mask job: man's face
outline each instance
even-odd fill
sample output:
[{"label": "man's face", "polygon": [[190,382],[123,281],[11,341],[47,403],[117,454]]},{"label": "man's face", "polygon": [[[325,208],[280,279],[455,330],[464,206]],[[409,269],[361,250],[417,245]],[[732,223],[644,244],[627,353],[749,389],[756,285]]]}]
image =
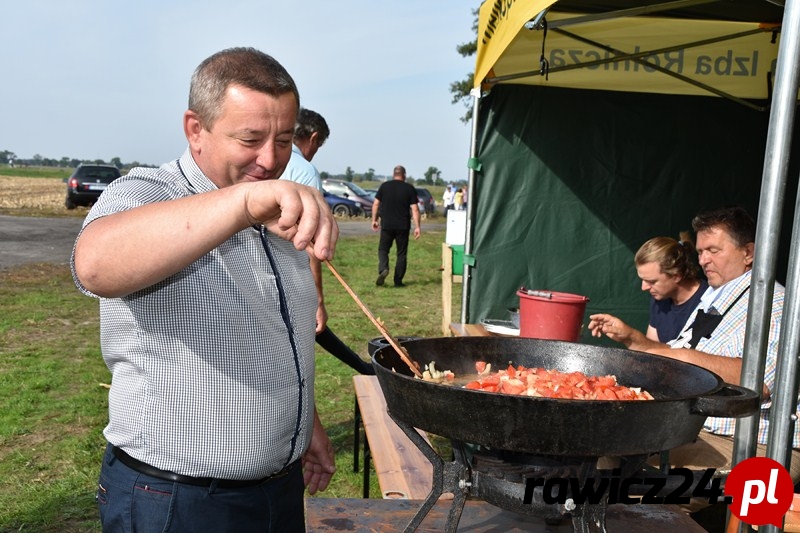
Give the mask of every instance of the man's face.
[{"label": "man's face", "polygon": [[705,274],[711,287],[717,288],[751,270],[753,259],[753,243],[749,243],[744,246],[738,247],[725,228],[719,227],[714,227],[697,233],[696,244],[698,255],[699,263]]},{"label": "man's face", "polygon": [[294,94],[288,93],[275,97],[234,84],[227,89],[220,115],[211,127],[201,124],[193,112],[187,111],[184,118],[184,125],[193,155],[201,170],[220,188],[242,182],[278,179],[283,172],[290,158],[294,124],[298,107]]},{"label": "man's face", "polygon": [[681,279],[676,276],[663,273],[657,262],[649,262],[636,266],[637,274],[642,282],[641,287],[642,291],[648,291],[651,296],[657,301],[672,298],[677,294],[678,283]]}]

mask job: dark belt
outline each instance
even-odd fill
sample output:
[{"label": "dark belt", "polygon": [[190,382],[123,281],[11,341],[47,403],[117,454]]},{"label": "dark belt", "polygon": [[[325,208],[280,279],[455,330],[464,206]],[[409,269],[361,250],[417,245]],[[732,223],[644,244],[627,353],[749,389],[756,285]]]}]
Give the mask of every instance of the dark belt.
[{"label": "dark belt", "polygon": [[112,451],[115,457],[126,466],[142,474],[168,481],[197,486],[208,487],[215,483],[218,488],[243,488],[256,486],[271,480],[286,476],[298,463],[298,460],[292,463],[280,471],[264,478],[249,480],[234,480],[186,476],[159,469],[132,457],[116,446],[112,446]]}]

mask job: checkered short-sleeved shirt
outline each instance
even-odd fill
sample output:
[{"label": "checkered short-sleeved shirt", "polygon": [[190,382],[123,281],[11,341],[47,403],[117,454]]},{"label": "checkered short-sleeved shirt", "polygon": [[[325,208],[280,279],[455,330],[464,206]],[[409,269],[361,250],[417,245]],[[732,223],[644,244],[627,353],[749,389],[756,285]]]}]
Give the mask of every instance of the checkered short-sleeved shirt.
[{"label": "checkered short-sleeved shirt", "polygon": [[[698,342],[696,349],[703,352],[728,357],[743,357],[749,293],[739,298],[750,286],[752,273],[749,271],[738,278],[729,282],[715,292],[710,287],[697,309],[706,311],[715,310],[724,316],[709,338],[703,338]],[[784,302],[785,288],[777,282],[774,287],[765,365],[764,382],[771,392],[775,391],[775,375],[777,366],[779,333]],[[709,417],[703,428],[712,433],[733,436],[736,418]],[[761,405],[758,439],[759,444],[766,444],[769,425],[769,416],[771,401]],[[691,337],[691,327],[697,313],[696,309],[690,316],[679,337],[670,343],[673,348],[688,347],[687,342]],[[793,439],[793,448],[800,448],[800,427],[797,427]]]},{"label": "checkered short-sleeved shirt", "polygon": [[[113,376],[109,399],[109,423],[104,432],[109,442],[123,448],[130,455],[155,467],[189,476],[252,480],[270,475],[300,457],[310,441],[313,417],[315,318],[317,296],[306,253],[262,229],[249,228],[241,231],[184,269],[153,286],[121,298],[100,298],[101,344],[104,359]],[[217,189],[199,169],[188,151],[180,159],[156,169],[135,169],[110,185],[86,217],[85,226],[98,218],[148,203],[172,200]]]}]

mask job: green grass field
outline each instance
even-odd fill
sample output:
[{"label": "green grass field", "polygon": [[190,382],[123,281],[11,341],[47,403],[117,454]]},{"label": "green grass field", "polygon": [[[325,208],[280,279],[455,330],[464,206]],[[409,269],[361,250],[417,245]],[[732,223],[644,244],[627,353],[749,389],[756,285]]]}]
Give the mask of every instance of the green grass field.
[{"label": "green grass field", "polygon": [[[0,532],[74,533],[100,531],[94,493],[101,455],[106,444],[101,431],[106,423],[107,387],[110,377],[100,355],[98,302],[77,292],[67,267],[37,264],[0,272],[0,406],[0,528]],[[442,232],[425,232],[419,241],[411,241],[406,288],[375,287],[377,260],[377,234],[341,238],[333,264],[369,308],[395,336],[441,336],[441,243],[445,240]],[[361,497],[361,473],[353,473],[353,370],[317,347],[317,398],[320,415],[334,444],[338,471],[330,487],[316,497]],[[368,341],[381,335],[331,274],[325,269],[325,293],[331,329],[366,359]],[[370,484],[373,497],[381,497],[374,474]],[[454,295],[453,316],[460,314],[460,294]]]},{"label": "green grass field", "polygon": [[7,165],[0,165],[0,176],[26,177],[31,178],[54,178],[61,179],[69,177],[72,169],[66,168],[44,167],[11,167]]}]

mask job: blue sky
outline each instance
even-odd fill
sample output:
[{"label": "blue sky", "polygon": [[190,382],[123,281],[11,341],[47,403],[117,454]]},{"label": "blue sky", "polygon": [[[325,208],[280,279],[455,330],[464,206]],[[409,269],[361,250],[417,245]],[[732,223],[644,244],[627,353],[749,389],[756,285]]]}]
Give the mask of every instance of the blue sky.
[{"label": "blue sky", "polygon": [[295,78],[303,105],[324,115],[331,129],[331,137],[313,160],[320,171],[342,174],[349,165],[358,173],[373,168],[377,174],[389,174],[394,164],[404,164],[412,177],[421,178],[430,165],[440,169],[445,180],[466,179],[471,127],[459,120],[466,110],[461,104],[451,105],[450,83],[462,79],[474,69],[474,57],[462,58],[456,51],[457,46],[472,39],[473,11],[480,1],[322,1],[280,2],[274,1],[146,0],[122,2],[115,0],[33,0],[4,6],[0,48],[4,53],[0,83],[0,149],[14,152],[19,158],[42,157],[137,161],[156,165],[180,156],[186,145],[180,120],[186,105],[190,75],[199,62],[214,52],[232,46],[253,46],[275,56]]}]

